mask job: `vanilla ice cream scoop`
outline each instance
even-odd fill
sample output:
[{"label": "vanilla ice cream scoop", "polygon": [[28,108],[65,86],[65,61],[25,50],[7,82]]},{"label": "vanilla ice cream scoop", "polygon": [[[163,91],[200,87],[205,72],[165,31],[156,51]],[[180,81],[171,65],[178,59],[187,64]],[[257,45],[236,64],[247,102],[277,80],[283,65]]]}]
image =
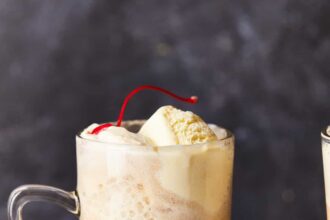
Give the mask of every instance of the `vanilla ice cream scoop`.
[{"label": "vanilla ice cream scoop", "polygon": [[213,141],[217,139],[217,136],[199,116],[189,111],[182,111],[171,106],[163,106],[156,111],[145,123],[140,129],[139,134],[143,135],[151,140],[155,146],[162,146],[182,144],[182,145],[193,144],[201,143],[209,141]]},{"label": "vanilla ice cream scoop", "polygon": [[145,146],[150,145],[150,142],[147,137],[143,137],[145,136],[139,134],[133,133],[122,127],[113,126],[105,128],[102,130],[97,134],[91,134],[91,133],[95,128],[99,126],[98,124],[94,123],[87,128],[81,133],[81,137],[86,139],[93,140],[115,144],[123,144],[136,145],[140,145]]}]

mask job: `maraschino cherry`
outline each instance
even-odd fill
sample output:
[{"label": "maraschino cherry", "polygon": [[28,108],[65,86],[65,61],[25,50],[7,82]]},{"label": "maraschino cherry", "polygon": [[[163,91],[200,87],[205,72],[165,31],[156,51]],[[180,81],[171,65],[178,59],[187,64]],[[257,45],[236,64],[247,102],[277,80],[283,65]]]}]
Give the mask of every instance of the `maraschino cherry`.
[{"label": "maraschino cherry", "polygon": [[[116,126],[120,127],[124,116],[124,114],[125,110],[128,103],[131,98],[137,93],[143,90],[153,90],[161,92],[174,98],[181,101],[189,103],[194,104],[198,102],[198,97],[196,96],[192,96],[188,98],[185,98],[177,95],[167,90],[156,86],[148,85],[143,85],[139,87],[138,87],[129,93],[126,97],[122,105],[119,116],[117,122]],[[110,123],[107,123],[100,125],[94,129],[91,133],[92,134],[97,134],[102,130],[106,128],[114,125]]]}]

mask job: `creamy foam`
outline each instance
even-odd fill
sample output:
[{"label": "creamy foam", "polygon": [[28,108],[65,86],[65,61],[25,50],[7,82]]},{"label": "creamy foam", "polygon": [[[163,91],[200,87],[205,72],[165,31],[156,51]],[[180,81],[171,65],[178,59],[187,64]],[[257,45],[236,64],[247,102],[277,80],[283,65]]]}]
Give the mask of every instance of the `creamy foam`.
[{"label": "creamy foam", "polygon": [[93,123],[84,130],[80,135],[81,137],[86,139],[104,142],[115,144],[124,144],[139,145],[143,146],[148,145],[150,145],[150,140],[146,137],[142,135],[128,131],[127,129],[123,127],[111,126],[103,129],[97,134],[92,134],[92,132],[95,128],[99,126],[99,124],[95,123]]},{"label": "creamy foam", "polygon": [[[230,220],[232,174],[234,150],[233,145],[233,139],[229,138],[221,142],[216,142],[190,147],[175,147],[175,149],[160,149],[156,151],[151,147],[143,147],[133,148],[102,143],[85,139],[77,138],[78,191],[82,208],[80,220],[90,220],[94,219],[101,220],[123,220],[127,219],[136,220]],[[224,134],[222,128],[220,133]]]}]

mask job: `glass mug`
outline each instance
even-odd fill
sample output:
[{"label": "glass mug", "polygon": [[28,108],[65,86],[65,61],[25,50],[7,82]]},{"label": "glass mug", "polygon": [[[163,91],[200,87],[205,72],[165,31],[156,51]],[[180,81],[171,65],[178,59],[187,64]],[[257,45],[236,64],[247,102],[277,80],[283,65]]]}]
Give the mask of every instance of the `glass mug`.
[{"label": "glass mug", "polygon": [[[79,217],[80,220],[121,220],[125,219],[140,220],[198,220],[212,220],[216,219],[227,220],[231,219],[231,199],[234,150],[234,137],[230,132],[214,125],[210,125],[216,133],[223,136],[216,141],[201,144],[158,147],[149,147],[106,143],[98,141],[85,139],[78,135],[76,137],[77,163],[77,191],[67,192],[63,190],[48,186],[36,185],[28,185],[20,186],[11,193],[8,204],[8,210],[9,220],[22,220],[22,207],[27,203],[35,201],[50,202],[59,205]],[[141,127],[144,121],[127,121],[122,124],[129,130],[135,132]]]},{"label": "glass mug", "polygon": [[323,159],[324,175],[325,187],[326,201],[327,219],[330,220],[330,125],[321,132],[322,146],[322,153]]}]

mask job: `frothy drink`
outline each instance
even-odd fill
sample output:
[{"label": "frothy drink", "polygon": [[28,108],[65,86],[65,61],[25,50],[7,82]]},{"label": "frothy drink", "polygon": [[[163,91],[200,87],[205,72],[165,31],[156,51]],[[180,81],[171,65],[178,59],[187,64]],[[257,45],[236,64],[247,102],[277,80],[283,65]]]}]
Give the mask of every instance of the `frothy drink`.
[{"label": "frothy drink", "polygon": [[45,201],[52,202],[65,208],[82,220],[231,220],[231,198],[234,151],[234,137],[230,132],[215,125],[209,125],[193,112],[181,110],[169,105],[160,107],[147,121],[123,121],[124,112],[128,102],[135,93],[146,89],[159,91],[181,101],[193,104],[197,103],[198,97],[192,96],[187,98],[179,96],[167,90],[155,86],[145,85],[133,90],[124,100],[118,119],[115,123],[93,124],[84,129],[76,138],[77,160],[77,191],[69,192],[53,187],[38,185],[26,185],[19,187],[12,192],[8,204],[8,214],[10,220],[21,220],[23,206],[30,201]]},{"label": "frothy drink", "polygon": [[327,214],[327,219],[330,220],[330,126],[322,132],[322,147],[323,161],[324,171],[325,189],[326,194]]},{"label": "frothy drink", "polygon": [[[231,194],[234,148],[233,138],[226,130],[213,126],[212,128],[217,135],[219,140],[213,142],[183,146],[171,146],[159,148],[117,144],[104,143],[77,137],[78,183],[77,187],[80,199],[81,207],[80,220],[121,220],[125,219],[138,220],[229,220],[231,211]],[[133,127],[142,122],[132,122],[134,126],[129,125],[128,127]]]}]

